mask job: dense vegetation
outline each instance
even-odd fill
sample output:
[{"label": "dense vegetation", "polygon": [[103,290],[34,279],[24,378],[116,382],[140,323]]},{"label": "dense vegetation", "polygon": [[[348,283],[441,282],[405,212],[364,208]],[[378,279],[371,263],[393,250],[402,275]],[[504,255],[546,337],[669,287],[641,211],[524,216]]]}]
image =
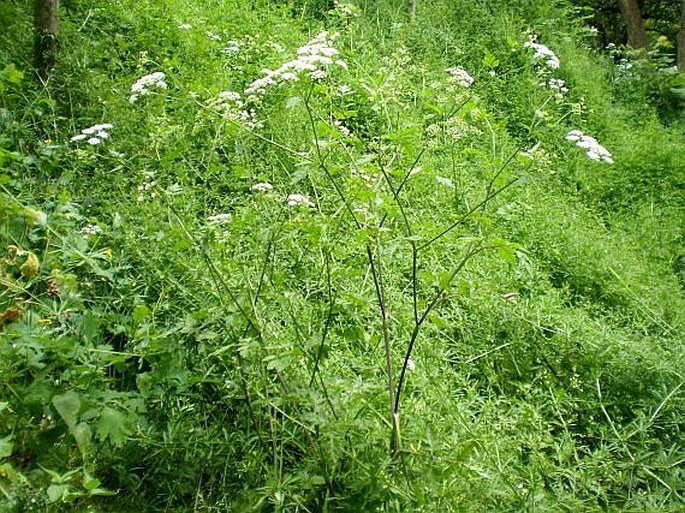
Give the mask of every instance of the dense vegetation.
[{"label": "dense vegetation", "polygon": [[682,76],[672,71],[666,38],[659,59],[630,61],[630,52],[607,53],[578,8],[565,1],[425,0],[410,24],[404,3],[250,2],[209,0],[152,2],[79,0],[66,3],[61,22],[59,63],[47,82],[37,81],[31,67],[32,21],[27,1],[2,2],[0,12],[0,511],[682,511],[685,506],[685,241]]}]

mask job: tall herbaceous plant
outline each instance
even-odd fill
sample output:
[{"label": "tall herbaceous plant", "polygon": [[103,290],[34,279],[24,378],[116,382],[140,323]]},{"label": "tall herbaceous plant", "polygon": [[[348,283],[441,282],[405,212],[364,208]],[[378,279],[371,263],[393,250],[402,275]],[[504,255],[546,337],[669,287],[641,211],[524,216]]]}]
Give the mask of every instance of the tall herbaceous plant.
[{"label": "tall herbaceous plant", "polygon": [[[346,33],[319,32],[293,51],[271,43],[275,64],[205,100],[195,93],[188,96],[197,109],[197,133],[213,128],[217,145],[252,155],[241,178],[248,181],[246,199],[228,210],[211,212],[198,232],[181,213],[183,187],[176,183],[160,185],[150,179],[139,187],[139,201],[163,201],[191,243],[214,286],[225,316],[227,340],[211,357],[231,361],[238,373],[230,381],[230,392],[245,401],[256,442],[267,455],[280,448],[272,457],[287,465],[295,464],[287,451],[306,452],[316,465],[321,486],[331,501],[338,494],[334,475],[345,459],[345,440],[388,440],[376,449],[398,462],[408,453],[402,435],[401,407],[423,393],[410,382],[423,369],[416,352],[430,340],[424,334],[432,316],[450,296],[473,259],[488,251],[514,263],[524,250],[492,229],[493,208],[526,181],[539,178],[545,163],[545,148],[559,143],[535,138],[568,117],[563,100],[570,89],[556,73],[564,66],[554,52],[533,36],[512,46],[526,58],[545,94],[540,107],[531,112],[527,142],[516,147],[506,141],[479,95],[479,89],[498,76],[497,62],[487,61],[484,70],[465,69],[459,61],[438,72],[414,62],[404,47],[369,70],[348,57]],[[152,96],[187,95],[169,88],[166,79],[170,72],[157,70],[133,83],[129,101],[137,108]],[[595,162],[612,164],[611,153],[596,140],[573,127],[565,136]],[[463,190],[463,172],[472,166],[481,179]],[[239,55],[246,42],[231,39],[226,54]],[[276,168],[260,165],[266,154],[275,156]],[[341,355],[351,352],[359,357],[352,362]]]}]

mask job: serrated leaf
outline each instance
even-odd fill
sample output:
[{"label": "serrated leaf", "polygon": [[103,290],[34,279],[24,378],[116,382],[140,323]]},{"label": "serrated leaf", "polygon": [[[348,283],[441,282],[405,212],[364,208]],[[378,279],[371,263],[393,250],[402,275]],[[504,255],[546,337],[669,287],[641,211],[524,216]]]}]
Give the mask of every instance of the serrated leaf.
[{"label": "serrated leaf", "polygon": [[80,396],[75,391],[70,391],[66,393],[59,395],[53,397],[52,402],[58,413],[65,422],[71,432],[75,428],[81,406]]},{"label": "serrated leaf", "polygon": [[127,419],[124,414],[110,407],[105,407],[103,410],[99,420],[96,425],[96,432],[99,439],[103,441],[107,439],[115,446],[120,446],[125,442],[126,438],[130,431],[127,425]]}]

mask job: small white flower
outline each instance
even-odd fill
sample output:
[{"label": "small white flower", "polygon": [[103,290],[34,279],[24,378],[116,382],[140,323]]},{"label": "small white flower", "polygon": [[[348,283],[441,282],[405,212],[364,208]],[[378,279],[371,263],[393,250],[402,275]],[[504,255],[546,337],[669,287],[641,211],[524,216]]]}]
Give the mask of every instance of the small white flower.
[{"label": "small white flower", "polygon": [[254,184],[251,188],[253,190],[265,193],[269,192],[273,189],[273,185],[269,183],[265,182],[261,182],[261,183]]},{"label": "small white flower", "polygon": [[99,138],[95,137],[92,137],[87,140],[87,143],[94,146],[100,144],[101,140]]},{"label": "small white flower", "polygon": [[182,23],[178,25],[178,28],[182,30],[187,30],[192,29],[192,25],[188,23]]},{"label": "small white flower", "polygon": [[77,135],[75,135],[69,140],[73,142],[85,140],[87,137],[87,135],[82,133]]},{"label": "small white flower", "polygon": [[411,358],[408,358],[407,361],[407,370],[411,371],[409,372],[414,372],[416,369],[416,365],[415,361]]},{"label": "small white flower", "polygon": [[300,206],[313,207],[315,206],[308,197],[301,194],[290,194],[287,199],[287,204],[290,206]]}]

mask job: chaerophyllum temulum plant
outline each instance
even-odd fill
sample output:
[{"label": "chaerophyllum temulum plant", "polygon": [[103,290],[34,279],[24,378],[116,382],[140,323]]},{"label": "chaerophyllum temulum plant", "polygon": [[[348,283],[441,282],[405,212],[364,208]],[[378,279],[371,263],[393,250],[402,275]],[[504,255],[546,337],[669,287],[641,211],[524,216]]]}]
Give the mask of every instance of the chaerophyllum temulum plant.
[{"label": "chaerophyllum temulum plant", "polygon": [[[266,218],[278,226],[272,229],[249,310],[242,312],[254,335],[263,340],[269,330],[259,323],[255,304],[265,282],[274,280],[274,259],[281,234],[300,225],[321,256],[319,272],[324,276],[324,290],[329,309],[309,356],[308,386],[318,385],[325,391],[326,385],[321,373],[322,358],[335,349],[325,347],[338,300],[333,276],[346,276],[345,259],[364,258],[366,271],[361,280],[373,297],[366,297],[368,308],[377,310],[377,321],[367,329],[378,330],[382,348],[392,455],[402,451],[399,414],[409,374],[417,367],[413,355],[429,317],[449,295],[451,287],[473,257],[491,249],[514,261],[519,247],[489,231],[489,205],[528,175],[540,149],[540,143],[528,150],[520,145],[506,153],[487,111],[478,98],[478,84],[466,70],[451,66],[418,93],[400,69],[411,60],[398,51],[397,62],[384,62],[376,75],[348,64],[335,46],[336,36],[323,32],[298,49],[297,56],[274,70],[266,70],[242,91],[223,91],[205,106],[228,125],[243,130],[295,162],[290,184],[276,185],[258,178],[250,187],[259,208],[274,209]],[[553,74],[561,64],[550,48],[530,40],[521,47],[534,52],[531,66],[539,66],[539,86],[549,90],[549,96],[531,116],[530,135],[534,137],[538,127],[567,117],[562,108],[540,116],[545,104],[562,99],[569,90],[564,81]],[[294,119],[305,123],[310,145],[293,147],[269,133],[269,121],[278,109],[288,109]],[[478,196],[474,191],[459,191],[458,170],[468,166],[467,158],[459,164],[459,154],[482,157],[490,171],[482,177],[483,189]],[[566,138],[584,149],[592,160],[611,163],[611,154],[595,140],[574,129]],[[402,126],[401,110],[415,108],[417,103],[423,112],[423,126]],[[460,255],[438,273],[427,273],[427,261],[434,265],[443,252]],[[474,151],[478,140],[487,139],[491,155]],[[279,359],[262,345],[262,356],[271,363]],[[287,391],[286,380],[277,364],[272,368]],[[235,292],[228,294],[239,309],[240,302]],[[447,215],[434,208],[451,207]],[[442,170],[452,167],[452,177]],[[224,230],[222,240],[231,240]]]},{"label": "chaerophyllum temulum plant", "polygon": [[[233,352],[238,376],[233,386],[244,399],[259,445],[278,459],[272,448],[284,421],[301,432],[320,462],[324,484],[333,497],[332,467],[341,463],[326,452],[325,418],[344,424],[347,433],[355,423],[342,417],[362,417],[380,394],[374,386],[358,386],[359,395],[368,394],[353,414],[341,411],[357,390],[345,391],[355,372],[383,378],[387,413],[379,415],[391,431],[391,456],[403,455],[399,409],[406,399],[410,375],[422,366],[415,355],[431,317],[449,298],[454,285],[474,257],[490,250],[513,262],[521,248],[497,235],[490,208],[520,183],[531,177],[543,143],[529,145],[543,126],[561,122],[567,115],[562,104],[541,115],[545,106],[563,99],[569,88],[555,73],[561,64],[552,51],[538,43],[520,46],[523,51],[532,51],[531,66],[540,66],[538,85],[550,91],[542,104],[532,112],[528,141],[515,146],[507,140],[477,93],[490,78],[474,79],[469,71],[453,65],[434,73],[415,65],[405,49],[382,61],[375,71],[347,61],[339,48],[340,36],[323,32],[298,49],[291,59],[263,71],[248,83],[220,92],[199,106],[197,132],[214,127],[217,146],[240,145],[242,195],[226,209],[209,212],[204,227],[191,226],[176,205],[178,192],[147,181],[142,194],[163,191],[171,213],[201,256],[224,314],[229,345],[212,353],[213,357]],[[356,370],[335,359],[335,343],[359,344],[372,367]],[[610,163],[611,156],[596,140],[572,130],[566,139],[582,147],[593,160]],[[149,96],[168,91],[151,79],[131,93]],[[477,174],[480,188],[464,184],[461,173]],[[280,169],[262,165],[269,151]],[[418,116],[402,116],[408,110],[419,112]]]}]

